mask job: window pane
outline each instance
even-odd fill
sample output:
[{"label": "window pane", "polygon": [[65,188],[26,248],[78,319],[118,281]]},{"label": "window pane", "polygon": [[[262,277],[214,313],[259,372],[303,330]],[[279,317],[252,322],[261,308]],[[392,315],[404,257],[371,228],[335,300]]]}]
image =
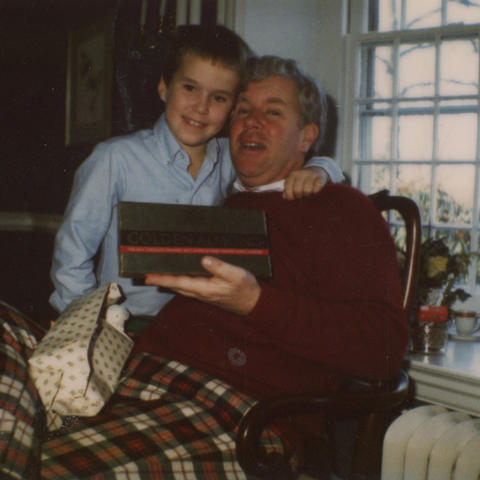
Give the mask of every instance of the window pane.
[{"label": "window pane", "polygon": [[433,117],[430,115],[401,115],[398,121],[398,156],[400,160],[431,160],[432,156],[433,134]]},{"label": "window pane", "polygon": [[387,165],[371,165],[372,176],[371,193],[377,192],[377,191],[385,189],[390,190],[390,167]]},{"label": "window pane", "polygon": [[461,39],[463,40],[443,41],[440,48],[440,66],[441,70],[440,79],[440,95],[474,95],[478,93],[478,71],[479,67],[478,52],[478,39]]},{"label": "window pane", "polygon": [[475,171],[473,165],[444,165],[437,168],[437,196],[436,221],[443,223],[472,224],[472,213],[474,186],[474,177]]},{"label": "window pane", "polygon": [[405,29],[427,28],[441,25],[441,10],[442,0],[407,0],[406,5]]},{"label": "window pane", "polygon": [[377,30],[381,31],[400,30],[400,17],[401,19],[400,3],[393,1],[380,1],[377,3],[378,7],[378,26]]},{"label": "window pane", "polygon": [[[373,7],[377,9],[378,19],[378,25],[372,27],[378,31],[389,31],[393,30],[425,28],[441,26],[442,22],[441,10],[442,8],[442,0],[405,0],[405,24],[402,26],[402,0],[379,0]],[[480,23],[480,7],[479,3],[475,1],[459,0],[446,0],[446,7],[445,24],[460,23],[467,24]]]},{"label": "window pane", "polygon": [[362,86],[361,91],[361,96],[365,97],[386,98],[392,97],[392,46],[370,45],[362,49],[362,64],[366,70],[364,72],[363,78],[365,82]]},{"label": "window pane", "polygon": [[415,200],[420,210],[422,218],[422,223],[429,224],[430,195],[431,183],[431,165],[398,165],[396,168],[395,184],[394,191],[401,195],[407,196]]},{"label": "window pane", "polygon": [[448,0],[446,12],[447,12],[447,23],[460,23],[469,24],[476,23],[480,22],[480,6],[477,2],[472,2],[453,0]]},{"label": "window pane", "polygon": [[[390,231],[397,249],[404,251],[406,244],[406,231],[405,227],[394,224],[390,224]],[[402,221],[401,217],[397,214],[398,218],[395,220]]]},{"label": "window pane", "polygon": [[390,189],[390,168],[388,165],[370,164],[363,164],[358,166],[357,177],[355,185],[360,189],[367,194],[373,193],[385,189]]},{"label": "window pane", "polygon": [[438,135],[437,158],[444,161],[461,160],[474,160],[476,157],[477,131],[477,114],[469,113],[463,114],[440,114],[438,120]]},{"label": "window pane", "polygon": [[361,152],[361,160],[367,160],[373,159],[376,160],[389,160],[391,157],[390,143],[391,145],[391,104],[384,104],[380,105],[376,104],[374,110],[372,105],[364,106],[362,112],[360,119],[360,133],[358,137],[359,145],[358,151]]},{"label": "window pane", "polygon": [[372,143],[372,151],[371,153],[372,159],[379,160],[391,159],[391,116],[384,116],[382,117],[375,117],[372,122],[372,130],[374,137]]},{"label": "window pane", "polygon": [[445,238],[451,252],[454,253],[460,253],[464,252],[469,251],[470,247],[470,234],[468,230],[448,229],[435,229],[432,236],[435,238]]},{"label": "window pane", "polygon": [[435,47],[430,43],[422,43],[418,44],[401,44],[399,52],[398,96],[405,96],[414,97],[423,96],[433,96],[434,92],[435,72]]}]

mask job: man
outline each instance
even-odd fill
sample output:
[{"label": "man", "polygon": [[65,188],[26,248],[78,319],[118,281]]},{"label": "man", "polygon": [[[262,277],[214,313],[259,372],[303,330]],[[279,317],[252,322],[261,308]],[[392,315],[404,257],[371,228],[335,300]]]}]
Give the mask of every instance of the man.
[{"label": "man", "polygon": [[139,339],[135,351],[145,351],[186,364],[216,377],[255,398],[263,398],[287,392],[328,391],[337,388],[343,375],[353,375],[375,380],[391,378],[400,367],[406,345],[407,333],[396,254],[388,227],[369,199],[356,189],[343,185],[328,185],[317,195],[289,202],[282,199],[281,191],[284,180],[291,172],[302,168],[307,153],[322,135],[324,122],[324,99],[314,83],[300,72],[293,61],[270,57],[250,60],[246,85],[240,95],[231,120],[230,145],[232,158],[240,183],[236,185],[242,192],[228,198],[226,205],[230,207],[264,209],[267,214],[272,255],[273,277],[271,281],[259,282],[249,272],[211,257],[204,257],[203,264],[213,277],[149,275],[146,283],[169,288],[181,294],[168,304]]}]

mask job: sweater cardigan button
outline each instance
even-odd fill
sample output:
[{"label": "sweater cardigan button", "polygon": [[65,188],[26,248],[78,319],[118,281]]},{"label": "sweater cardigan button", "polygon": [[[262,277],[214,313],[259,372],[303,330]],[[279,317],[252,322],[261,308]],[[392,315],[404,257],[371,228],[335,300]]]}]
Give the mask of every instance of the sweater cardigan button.
[{"label": "sweater cardigan button", "polygon": [[246,353],[239,349],[240,348],[232,347],[227,352],[227,356],[231,364],[234,366],[240,367],[245,365],[247,361],[247,357]]}]

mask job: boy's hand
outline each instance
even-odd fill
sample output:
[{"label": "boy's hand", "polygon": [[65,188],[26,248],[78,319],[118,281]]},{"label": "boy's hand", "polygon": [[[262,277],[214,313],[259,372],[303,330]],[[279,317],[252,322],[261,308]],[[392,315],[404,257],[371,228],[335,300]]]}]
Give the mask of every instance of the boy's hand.
[{"label": "boy's hand", "polygon": [[202,258],[202,266],[214,276],[210,277],[197,277],[177,275],[155,274],[146,275],[145,283],[149,285],[155,285],[168,288],[187,297],[191,297],[239,315],[246,315],[254,308],[260,296],[261,288],[256,279],[251,273],[244,269],[230,264],[213,257],[206,256]]},{"label": "boy's hand", "polygon": [[326,170],[321,167],[306,167],[302,169],[294,171],[285,179],[285,185],[283,193],[283,198],[290,200],[297,199],[317,193],[327,184],[330,179]]}]

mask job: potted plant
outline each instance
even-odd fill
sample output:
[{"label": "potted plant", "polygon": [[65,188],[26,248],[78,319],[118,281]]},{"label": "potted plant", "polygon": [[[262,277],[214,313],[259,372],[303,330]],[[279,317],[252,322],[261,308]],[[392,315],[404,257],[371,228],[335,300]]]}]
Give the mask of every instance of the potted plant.
[{"label": "potted plant", "polygon": [[451,253],[445,237],[435,238],[428,238],[422,242],[420,254],[418,297],[418,310],[411,329],[412,350],[427,353],[443,353],[446,337],[447,321],[451,314],[450,308],[457,300],[464,301],[471,296],[465,290],[456,286],[458,282],[467,272],[472,255],[467,252]]},{"label": "potted plant", "polygon": [[466,275],[472,255],[467,252],[451,253],[447,245],[445,236],[437,239],[428,238],[422,242],[420,254],[420,268],[418,298],[419,305],[433,305],[450,307],[456,300],[465,301],[471,295],[461,288],[456,288],[456,284],[462,277]]}]

